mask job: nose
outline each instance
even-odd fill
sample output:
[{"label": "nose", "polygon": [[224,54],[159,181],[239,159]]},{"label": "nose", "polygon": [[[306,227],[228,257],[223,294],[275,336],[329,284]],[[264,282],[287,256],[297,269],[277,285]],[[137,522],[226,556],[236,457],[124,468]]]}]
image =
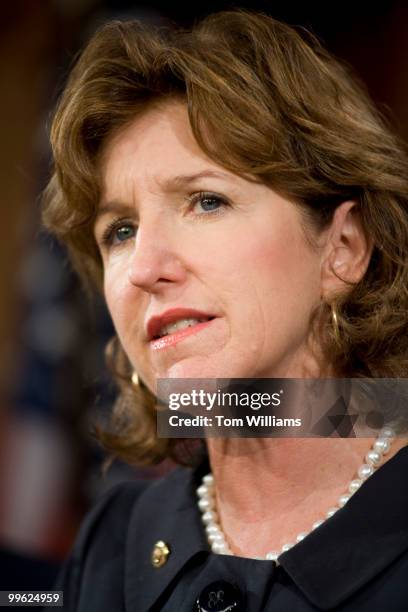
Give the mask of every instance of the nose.
[{"label": "nose", "polygon": [[186,270],[176,246],[177,242],[176,237],[169,224],[151,223],[147,224],[140,223],[132,252],[130,256],[128,271],[128,279],[131,284],[148,292],[158,293],[171,284],[181,284],[186,277]]}]

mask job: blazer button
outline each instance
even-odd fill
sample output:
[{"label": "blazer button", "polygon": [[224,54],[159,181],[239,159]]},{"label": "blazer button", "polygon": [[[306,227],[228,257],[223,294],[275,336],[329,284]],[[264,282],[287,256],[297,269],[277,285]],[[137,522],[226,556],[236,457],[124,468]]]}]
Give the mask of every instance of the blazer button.
[{"label": "blazer button", "polygon": [[203,589],[196,601],[195,611],[200,612],[244,612],[244,598],[240,590],[234,585],[226,581],[220,580],[211,583]]},{"label": "blazer button", "polygon": [[169,554],[170,554],[170,550],[167,544],[163,541],[158,541],[155,545],[152,552],[151,560],[152,564],[155,568],[159,568],[163,566],[167,562]]}]

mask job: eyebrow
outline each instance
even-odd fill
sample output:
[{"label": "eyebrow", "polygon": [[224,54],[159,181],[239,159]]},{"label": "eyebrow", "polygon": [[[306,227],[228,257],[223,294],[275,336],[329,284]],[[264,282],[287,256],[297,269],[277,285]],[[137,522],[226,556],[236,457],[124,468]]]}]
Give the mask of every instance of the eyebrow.
[{"label": "eyebrow", "polygon": [[[175,192],[202,178],[217,178],[230,181],[233,175],[218,171],[206,170],[201,172],[192,174],[180,175],[159,181],[161,188],[166,192]],[[118,202],[113,200],[114,201],[103,202],[100,204],[96,212],[95,221],[101,216],[111,212],[120,213],[118,212],[128,213],[135,210],[133,206]]]},{"label": "eyebrow", "polygon": [[161,181],[162,188],[169,191],[183,187],[193,182],[202,178],[219,178],[223,180],[231,180],[233,175],[218,171],[206,170],[198,173],[182,175],[178,175],[174,177]]},{"label": "eyebrow", "polygon": [[117,213],[129,214],[134,211],[134,206],[125,204],[117,201],[112,201],[104,202],[100,204],[95,213],[94,222],[95,222],[102,216],[109,213],[113,212]]}]

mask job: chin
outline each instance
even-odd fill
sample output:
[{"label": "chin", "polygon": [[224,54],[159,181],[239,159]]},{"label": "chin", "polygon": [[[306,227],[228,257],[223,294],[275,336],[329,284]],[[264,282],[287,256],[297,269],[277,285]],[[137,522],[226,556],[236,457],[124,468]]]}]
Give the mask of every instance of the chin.
[{"label": "chin", "polygon": [[218,376],[215,369],[209,365],[207,367],[202,364],[197,364],[189,362],[179,362],[168,368],[166,377],[169,378],[181,379],[192,378],[200,379],[201,378],[214,378]]},{"label": "chin", "polygon": [[160,377],[165,378],[188,378],[205,379],[236,378],[247,378],[252,376],[248,371],[243,372],[243,368],[232,367],[225,363],[221,363],[211,358],[189,359],[180,361],[168,367],[165,374]]}]

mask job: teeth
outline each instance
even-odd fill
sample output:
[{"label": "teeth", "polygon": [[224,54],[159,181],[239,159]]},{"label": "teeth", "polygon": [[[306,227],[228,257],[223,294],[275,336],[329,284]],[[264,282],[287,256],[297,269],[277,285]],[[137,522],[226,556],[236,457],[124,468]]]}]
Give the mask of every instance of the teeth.
[{"label": "teeth", "polygon": [[186,318],[166,325],[162,327],[159,333],[159,337],[161,337],[175,332],[195,325],[199,323],[208,320],[206,319]]}]

